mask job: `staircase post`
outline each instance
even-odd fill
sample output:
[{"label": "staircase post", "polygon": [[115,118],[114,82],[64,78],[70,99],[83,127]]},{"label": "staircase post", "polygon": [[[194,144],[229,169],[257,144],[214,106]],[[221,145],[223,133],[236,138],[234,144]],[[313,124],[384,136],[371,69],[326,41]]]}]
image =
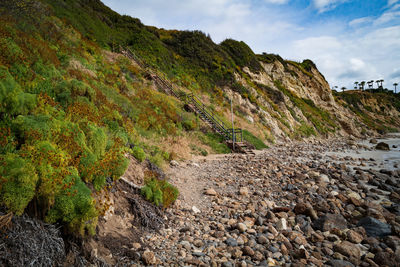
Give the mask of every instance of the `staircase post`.
[{"label": "staircase post", "polygon": [[235,140],[234,125],[233,110],[232,100],[233,98],[233,92],[230,100],[231,108],[231,112],[232,128],[232,146],[234,152],[235,149]]}]

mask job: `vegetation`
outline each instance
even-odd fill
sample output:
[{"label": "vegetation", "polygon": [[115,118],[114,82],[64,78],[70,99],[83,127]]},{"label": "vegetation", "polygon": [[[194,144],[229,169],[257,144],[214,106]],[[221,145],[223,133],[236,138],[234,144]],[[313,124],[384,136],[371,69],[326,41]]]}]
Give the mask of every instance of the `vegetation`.
[{"label": "vegetation", "polygon": [[243,130],[243,138],[251,144],[258,150],[264,149],[269,147],[261,140],[248,131],[247,130]]},{"label": "vegetation", "polygon": [[[395,118],[391,117],[389,112],[390,108],[400,111],[400,95],[387,90],[369,90],[362,92],[344,92],[340,94],[335,94],[336,97],[344,102],[344,106],[348,108],[356,114],[366,126],[383,134],[384,133],[398,131],[398,129],[392,127],[397,124],[394,120]],[[375,117],[377,115],[387,119],[384,120],[378,120],[372,117],[372,113]]]},{"label": "vegetation", "polygon": [[161,206],[165,208],[169,207],[177,198],[179,194],[178,189],[172,185],[167,181],[158,177],[153,173],[147,173],[147,177],[145,179],[145,186],[141,190],[141,194],[149,201],[153,203],[158,206]]},{"label": "vegetation", "polygon": [[[317,131],[317,132],[321,134],[325,134],[329,132],[335,132],[338,127],[335,121],[328,112],[316,106],[314,102],[308,99],[301,98],[295,95],[284,87],[279,81],[275,81],[275,86],[286,95],[288,96],[292,103],[294,103],[302,112],[306,118],[310,121]],[[305,137],[306,136],[314,133],[306,129],[303,124],[298,130],[305,133]]]},{"label": "vegetation", "polygon": [[229,39],[227,39],[221,43],[222,48],[228,52],[228,53],[232,58],[236,64],[237,65],[243,68],[244,67],[249,67],[251,71],[252,71],[256,72],[261,70],[262,68],[255,54],[254,53],[247,44],[242,41],[240,42],[235,40]]},{"label": "vegetation", "polygon": [[[207,35],[199,31],[172,31],[145,26],[137,19],[119,15],[105,6],[98,0],[85,1],[69,0],[13,0],[0,3],[0,204],[18,215],[27,211],[48,222],[61,224],[68,231],[79,235],[94,234],[98,216],[104,214],[109,206],[109,190],[127,168],[126,153],[130,153],[140,162],[146,159],[159,166],[176,157],[173,151],[167,150],[159,141],[167,136],[194,137],[196,142],[186,145],[196,153],[207,155],[208,151],[216,153],[230,153],[229,149],[220,135],[202,128],[198,117],[185,111],[183,105],[176,99],[154,90],[145,72],[128,59],[109,51],[118,51],[120,47],[129,47],[148,65],[190,91],[200,92],[210,107],[228,107],[226,88],[230,88],[263,110],[272,107],[271,116],[277,120],[287,134],[299,138],[334,132],[338,127],[333,116],[307,99],[300,98],[277,81],[271,87],[255,84],[242,68],[247,67],[253,72],[262,71],[261,63],[281,62],[286,72],[294,76],[304,74],[313,79],[315,64],[309,59],[300,63],[285,61],[280,56],[271,54],[256,55],[245,43],[228,39],[217,45]],[[178,195],[177,189],[159,177],[148,175],[142,193],[148,200],[163,207],[169,207]],[[379,130],[394,130],[387,126],[390,122],[382,121],[374,122],[367,113],[377,110],[359,104],[361,98],[344,94],[335,96],[362,118],[366,125]],[[286,107],[300,126],[292,130],[285,113],[279,109],[288,98],[307,117],[307,123],[298,118],[292,108]],[[390,107],[380,106],[379,113],[384,115],[391,106],[400,111],[400,102],[397,94],[394,98],[382,89],[381,94]],[[245,130],[243,137],[258,149],[267,147],[260,138]],[[223,109],[210,108],[225,120]],[[244,81],[235,81],[238,73]],[[245,112],[236,112],[243,117]],[[274,136],[267,135],[270,141]]]}]

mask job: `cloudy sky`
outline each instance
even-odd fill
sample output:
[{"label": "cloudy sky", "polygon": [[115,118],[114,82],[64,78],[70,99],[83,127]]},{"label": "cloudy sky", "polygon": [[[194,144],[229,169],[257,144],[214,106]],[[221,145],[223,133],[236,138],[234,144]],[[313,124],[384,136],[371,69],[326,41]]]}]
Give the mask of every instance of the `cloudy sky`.
[{"label": "cloudy sky", "polygon": [[312,59],[331,85],[353,87],[355,81],[385,79],[384,86],[392,90],[394,81],[400,83],[400,0],[214,0],[210,1],[192,0],[101,0],[108,6],[117,12],[139,18],[145,24],[167,29],[192,30],[200,30],[211,35],[212,39],[218,43],[228,38],[244,41],[257,53],[267,52],[280,54],[283,58],[300,61],[307,58]]}]

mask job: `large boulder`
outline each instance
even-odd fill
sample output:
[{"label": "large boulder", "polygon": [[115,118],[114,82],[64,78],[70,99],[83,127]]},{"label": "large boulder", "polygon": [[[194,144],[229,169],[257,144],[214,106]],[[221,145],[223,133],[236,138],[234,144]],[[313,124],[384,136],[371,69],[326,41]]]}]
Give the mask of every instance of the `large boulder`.
[{"label": "large boulder", "polygon": [[390,148],[388,144],[384,142],[382,142],[378,143],[375,147],[375,149],[380,150],[389,151],[390,149]]},{"label": "large boulder", "polygon": [[391,234],[391,226],[388,224],[382,222],[377,219],[368,216],[363,218],[358,222],[358,226],[360,226],[364,228],[365,229],[368,236],[377,237],[381,237],[386,236]]},{"label": "large boulder", "polygon": [[314,225],[313,223],[314,228],[320,230],[324,232],[326,231],[330,231],[335,228],[338,229],[342,230],[347,228],[347,222],[345,218],[341,215],[339,214],[329,214],[329,213],[324,216],[314,221]]}]

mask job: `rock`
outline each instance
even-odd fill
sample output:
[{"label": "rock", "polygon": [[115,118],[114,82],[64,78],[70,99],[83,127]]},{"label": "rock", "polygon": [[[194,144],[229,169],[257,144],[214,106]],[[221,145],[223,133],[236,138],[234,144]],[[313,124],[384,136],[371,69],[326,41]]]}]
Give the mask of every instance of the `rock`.
[{"label": "rock", "polygon": [[326,231],[330,231],[335,228],[340,229],[342,230],[347,228],[347,222],[345,218],[341,215],[339,214],[329,214],[329,213],[324,216],[319,218],[318,220],[314,221],[314,228],[320,230],[324,232]]},{"label": "rock", "polygon": [[179,243],[187,250],[190,251],[191,250],[191,246],[189,242],[187,241],[183,241]]},{"label": "rock", "polygon": [[350,230],[346,232],[346,234],[347,240],[348,240],[353,243],[358,244],[362,242],[364,238],[361,234],[353,230]]},{"label": "rock", "polygon": [[359,247],[358,247],[354,244],[347,241],[344,241],[339,244],[335,245],[334,248],[335,251],[340,253],[343,255],[350,257],[352,257],[358,260],[361,258],[361,251]]},{"label": "rock", "polygon": [[313,233],[312,233],[311,237],[311,241],[314,242],[322,242],[324,240],[324,236],[316,232],[315,232]]},{"label": "rock", "polygon": [[210,188],[206,190],[205,193],[207,195],[213,196],[217,195],[217,192],[212,188]]},{"label": "rock", "polygon": [[245,246],[243,249],[243,254],[249,256],[253,256],[255,254],[254,250],[250,247],[249,246]]},{"label": "rock", "polygon": [[309,216],[314,220],[318,218],[317,214],[310,203],[298,202],[300,203],[297,203],[293,211],[294,211],[295,214],[301,214]]},{"label": "rock", "polygon": [[133,243],[132,246],[133,249],[138,250],[141,248],[141,244],[139,243]]},{"label": "rock", "polygon": [[264,244],[268,243],[268,239],[265,235],[261,235],[257,238],[257,242],[260,244]]},{"label": "rock", "polygon": [[242,233],[247,231],[247,226],[243,223],[239,223],[237,224],[237,228],[241,233],[242,231]]},{"label": "rock", "polygon": [[272,258],[269,257],[267,260],[268,267],[269,266],[278,266],[279,265],[277,261]]},{"label": "rock", "polygon": [[347,194],[347,197],[350,198],[354,198],[358,200],[361,200],[361,196],[357,193],[355,192],[351,192]]},{"label": "rock", "polygon": [[247,114],[246,118],[249,122],[253,124],[254,122],[254,120],[252,116],[248,115]]},{"label": "rock", "polygon": [[374,260],[374,262],[380,266],[399,266],[400,260],[400,255],[394,255],[394,253],[384,252],[379,252],[375,255]]},{"label": "rock", "polygon": [[238,246],[238,243],[236,239],[229,237],[231,238],[227,238],[225,241],[225,243],[229,246],[234,247]]},{"label": "rock", "polygon": [[300,232],[293,231],[289,233],[288,237],[290,240],[291,241],[299,245],[305,245],[307,244],[307,240],[306,239]]},{"label": "rock", "polygon": [[155,265],[157,262],[157,260],[154,253],[150,251],[149,252],[148,250],[143,253],[142,258],[143,262],[147,265]]},{"label": "rock", "polygon": [[171,160],[170,163],[170,165],[174,167],[178,167],[179,165],[179,163],[175,160]]},{"label": "rock", "polygon": [[286,219],[282,218],[277,222],[276,227],[276,229],[279,231],[287,230],[287,223]]},{"label": "rock", "polygon": [[365,229],[368,236],[377,237],[381,237],[392,234],[391,233],[391,226],[388,224],[382,222],[372,217],[364,217],[359,221],[357,225],[361,226]]},{"label": "rock", "polygon": [[318,178],[318,182],[321,183],[326,183],[326,184],[330,183],[330,180],[328,176],[324,174],[321,174]]},{"label": "rock", "polygon": [[196,206],[192,206],[192,211],[196,214],[201,212]]},{"label": "rock", "polygon": [[204,242],[202,240],[198,239],[197,239],[193,242],[194,246],[198,247],[202,247],[204,244]]},{"label": "rock", "polygon": [[241,187],[239,190],[239,194],[243,196],[248,196],[249,194],[248,188],[246,187]]},{"label": "rock", "polygon": [[375,147],[375,149],[380,150],[389,151],[390,149],[390,148],[388,144],[384,142],[382,142],[378,143]]},{"label": "rock", "polygon": [[234,266],[231,262],[227,261],[225,262],[224,262],[220,265],[223,267],[233,267]]},{"label": "rock", "polygon": [[374,139],[374,138],[370,140],[369,143],[373,144],[377,144],[378,143],[377,139]]},{"label": "rock", "polygon": [[328,264],[333,267],[354,267],[354,265],[350,262],[343,260],[338,260],[332,259],[327,262],[327,264]]},{"label": "rock", "polygon": [[264,256],[261,252],[257,251],[256,251],[254,255],[253,254],[252,258],[257,261],[262,261],[264,258]]}]

